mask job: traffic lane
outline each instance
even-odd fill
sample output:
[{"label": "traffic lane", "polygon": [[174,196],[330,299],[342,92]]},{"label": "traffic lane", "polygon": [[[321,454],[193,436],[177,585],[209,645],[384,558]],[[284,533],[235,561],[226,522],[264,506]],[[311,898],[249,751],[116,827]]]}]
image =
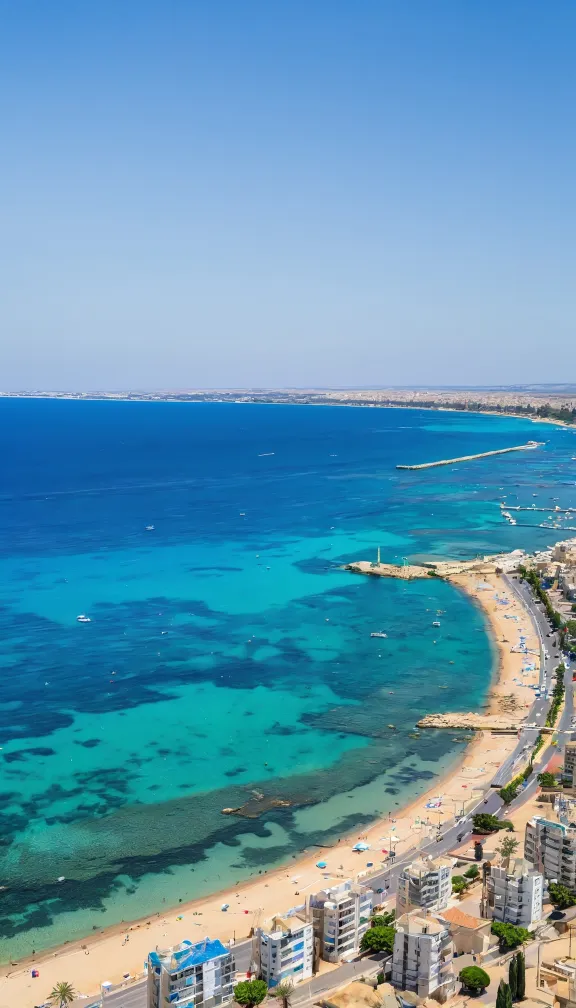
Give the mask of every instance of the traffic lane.
[{"label": "traffic lane", "polygon": [[145,1008],[147,1001],[147,981],[145,979],[128,987],[112,992],[104,996],[103,1005],[107,1008]]},{"label": "traffic lane", "polygon": [[383,961],[388,957],[384,954],[380,953],[354,960],[349,963],[343,963],[336,969],[328,973],[319,974],[310,980],[296,986],[290,1000],[291,1004],[296,1003],[300,1004],[316,998],[321,994],[326,993],[346,982],[351,982],[357,977],[377,973],[382,967]]}]

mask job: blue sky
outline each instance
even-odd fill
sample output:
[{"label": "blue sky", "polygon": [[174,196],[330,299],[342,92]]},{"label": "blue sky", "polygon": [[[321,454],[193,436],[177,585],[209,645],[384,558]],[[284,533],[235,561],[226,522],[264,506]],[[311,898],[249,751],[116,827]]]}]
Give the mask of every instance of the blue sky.
[{"label": "blue sky", "polygon": [[528,0],[266,0],[156,0],[0,0],[1,213],[0,272],[0,386],[3,390],[490,383],[576,380],[574,265],[576,225],[574,194],[576,70],[573,59],[576,7],[568,0],[550,4]]}]

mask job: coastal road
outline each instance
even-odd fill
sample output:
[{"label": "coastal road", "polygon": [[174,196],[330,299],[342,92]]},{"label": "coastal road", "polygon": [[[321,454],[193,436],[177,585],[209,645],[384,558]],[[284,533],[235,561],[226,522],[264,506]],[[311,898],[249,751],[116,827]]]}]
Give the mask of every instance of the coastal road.
[{"label": "coastal road", "polygon": [[[545,695],[535,699],[527,718],[528,723],[543,727],[550,704],[549,697],[553,683],[553,674],[562,657],[558,647],[557,636],[552,630],[545,614],[540,608],[528,585],[520,580],[519,575],[503,575],[503,579],[511,593],[522,603],[538,635],[540,643],[540,685]],[[503,787],[513,775],[516,763],[520,764],[534,744],[539,734],[538,728],[525,728],[521,731],[515,751],[505,760],[492,781],[492,787]]]}]

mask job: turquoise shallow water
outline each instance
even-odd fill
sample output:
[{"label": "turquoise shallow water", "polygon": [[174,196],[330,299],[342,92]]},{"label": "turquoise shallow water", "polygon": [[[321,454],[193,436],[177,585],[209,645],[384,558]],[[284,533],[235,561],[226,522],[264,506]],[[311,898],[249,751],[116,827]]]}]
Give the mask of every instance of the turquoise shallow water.
[{"label": "turquoise shallow water", "polygon": [[[378,544],[386,560],[425,555],[461,556],[519,546],[533,548],[560,537],[556,532],[503,525],[497,503],[506,492],[510,503],[574,504],[574,432],[518,420],[420,411],[226,405],[0,400],[0,440],[5,461],[0,534],[0,703],[1,761],[0,931],[5,958],[17,956],[212,890],[279,863],[312,843],[325,841],[396,806],[429,785],[462,748],[441,732],[409,737],[421,713],[483,703],[491,672],[490,646],[481,614],[453,588],[433,580],[407,584],[358,578],[338,568],[343,561],[374,556]],[[548,442],[541,451],[414,473],[396,471],[395,463],[461,455],[522,442],[536,434]],[[290,799],[294,805],[251,820],[223,817],[220,809],[245,803],[254,790]],[[387,640],[370,639],[373,629],[386,630]],[[76,623],[80,612],[90,614],[90,624]],[[440,609],[441,629],[431,628]]]}]

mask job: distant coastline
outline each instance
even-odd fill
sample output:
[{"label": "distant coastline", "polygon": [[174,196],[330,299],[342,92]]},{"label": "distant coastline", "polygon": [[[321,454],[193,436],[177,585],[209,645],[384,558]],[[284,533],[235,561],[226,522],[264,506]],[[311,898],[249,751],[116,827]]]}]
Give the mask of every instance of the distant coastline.
[{"label": "distant coastline", "polygon": [[254,389],[125,391],[109,391],[97,390],[89,392],[41,391],[0,392],[0,398],[58,399],[76,401],[205,403],[291,405],[322,405],[377,408],[413,409],[506,417],[553,424],[566,427],[576,426],[576,389],[570,393],[519,392],[512,390],[474,391],[474,395],[466,395],[466,390],[443,390],[379,389],[375,390],[333,389]]}]

